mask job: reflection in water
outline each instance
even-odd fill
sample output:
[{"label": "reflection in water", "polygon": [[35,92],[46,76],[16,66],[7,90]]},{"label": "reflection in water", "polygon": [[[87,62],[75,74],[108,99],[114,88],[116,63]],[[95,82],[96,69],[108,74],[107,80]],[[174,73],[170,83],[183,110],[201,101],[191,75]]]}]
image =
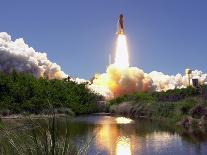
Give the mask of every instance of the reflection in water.
[{"label": "reflection in water", "polygon": [[146,150],[148,150],[153,151],[150,149],[154,149],[155,153],[161,152],[164,149],[168,149],[170,144],[171,146],[173,142],[177,140],[178,137],[172,135],[167,132],[157,132],[155,131],[144,135],[144,141],[142,136],[137,134],[136,131],[136,126],[133,122],[133,120],[127,118],[121,117],[116,117],[118,118],[110,119],[102,119],[99,121],[99,125],[95,128],[96,145],[99,149],[100,150],[104,150],[104,152],[108,152],[105,154],[120,155],[131,155],[135,153],[144,153],[141,151]]},{"label": "reflection in water", "polygon": [[[145,139],[147,139],[145,140],[149,142],[147,143],[151,145],[147,145],[145,149],[150,150],[148,149],[153,148],[154,151],[158,153],[159,153],[165,150],[167,151],[167,150],[172,147],[172,148],[174,147],[174,143],[177,142],[176,146],[177,145],[181,145],[178,142],[180,141],[180,137],[177,135],[176,134],[174,135],[167,132],[159,132],[155,131],[151,133],[146,135]],[[169,152],[165,152],[167,153]]]},{"label": "reflection in water", "polygon": [[[109,119],[103,119],[99,121],[100,125],[98,126],[97,127],[95,131],[96,137],[96,146],[100,148],[100,150],[105,150],[103,151],[108,153],[106,154],[125,155],[131,155],[132,153],[132,137],[134,131],[132,128],[132,124],[133,120],[123,117],[116,117],[118,118],[107,120]],[[126,131],[128,131],[126,136],[125,130]],[[127,136],[129,133],[130,137]]]},{"label": "reflection in water", "polygon": [[131,147],[130,138],[129,138],[122,136],[123,137],[119,137],[117,142],[116,143],[116,155],[131,155]]},{"label": "reflection in water", "polygon": [[[206,132],[186,133],[186,131],[173,129],[170,125],[162,123],[161,124],[155,121],[146,120],[142,120],[134,121],[130,119],[122,117],[104,116],[84,116],[82,117],[76,117],[70,122],[69,127],[71,139],[78,148],[83,144],[88,144],[88,137],[92,139],[92,141],[89,146],[88,155],[97,155],[95,154],[104,155],[148,155],[155,154],[162,155],[169,154],[186,155],[207,154],[207,134]],[[61,119],[56,120],[59,122],[58,130],[59,134],[63,133],[66,127],[62,121],[66,119]],[[22,124],[21,121],[14,120],[6,123],[13,125]]]},{"label": "reflection in water", "polygon": [[117,124],[128,124],[133,122],[133,120],[125,117],[117,117],[116,120]]},{"label": "reflection in water", "polygon": [[[95,150],[100,152],[101,155],[126,155],[139,154],[143,155],[154,154],[182,154],[186,155],[190,153],[191,154],[196,154],[194,147],[193,152],[191,148],[185,143],[183,143],[181,137],[177,134],[159,130],[157,130],[153,127],[151,123],[144,124],[143,122],[136,122],[130,119],[122,117],[103,117],[96,123],[97,125],[94,130],[95,138]],[[183,148],[185,149],[180,149]]]}]

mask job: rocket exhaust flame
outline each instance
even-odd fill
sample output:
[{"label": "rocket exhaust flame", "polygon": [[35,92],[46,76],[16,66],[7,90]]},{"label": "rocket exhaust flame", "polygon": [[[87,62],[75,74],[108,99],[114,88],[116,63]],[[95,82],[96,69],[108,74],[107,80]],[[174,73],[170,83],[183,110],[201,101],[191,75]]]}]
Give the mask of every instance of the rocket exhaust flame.
[{"label": "rocket exhaust flame", "polygon": [[129,58],[128,53],[127,40],[125,35],[121,34],[119,34],[117,40],[116,50],[115,57],[115,64],[116,66],[121,68],[125,68],[129,67]]}]

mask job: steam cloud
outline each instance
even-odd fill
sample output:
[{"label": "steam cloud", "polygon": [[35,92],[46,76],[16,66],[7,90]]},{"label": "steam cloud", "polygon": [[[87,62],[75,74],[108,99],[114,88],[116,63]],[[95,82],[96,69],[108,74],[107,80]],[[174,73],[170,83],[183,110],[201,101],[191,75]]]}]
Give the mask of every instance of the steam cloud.
[{"label": "steam cloud", "polygon": [[[101,75],[96,75],[90,87],[92,89],[98,92],[103,95],[108,99],[109,99],[126,94],[130,94],[136,92],[144,92],[161,91],[165,91],[171,89],[188,87],[189,83],[189,78],[185,75],[178,74],[173,76],[166,75],[160,72],[154,71],[150,73],[146,73],[142,70],[136,67],[129,67],[128,53],[127,40],[126,35],[122,34],[118,34],[117,39],[115,60],[114,64],[108,66],[106,73],[100,74]],[[192,80],[194,78],[198,79],[200,84],[207,84],[207,74],[204,74],[200,71],[196,70],[191,72],[191,76]]]},{"label": "steam cloud", "polygon": [[[121,95],[128,94],[136,92],[144,92],[161,91],[165,91],[171,89],[180,88],[184,88],[188,86],[188,77],[185,75],[178,74],[174,76],[172,75],[166,75],[160,72],[154,71],[150,73],[144,73],[144,71],[136,67],[134,67],[120,68],[113,64],[107,68],[107,69],[106,73],[101,74],[97,74],[94,79],[92,84],[89,87],[97,92],[98,92],[103,95],[108,99],[110,99]],[[207,74],[205,74],[201,71],[197,70],[193,70],[191,78],[197,78],[200,84],[207,84]]]},{"label": "steam cloud", "polygon": [[30,73],[34,75],[34,76],[38,78],[41,77],[46,77],[50,79],[55,79],[53,78],[61,79],[67,76],[62,70],[61,72],[61,67],[55,63],[54,63],[49,60],[48,61],[47,54],[45,53],[41,53],[36,51],[31,47],[30,47],[26,44],[22,38],[18,39],[14,41],[11,40],[11,36],[9,35],[5,32],[1,32],[0,35],[0,70],[7,73],[11,73],[13,71]]},{"label": "steam cloud", "polygon": [[[88,82],[88,88],[94,91],[103,95],[108,99],[110,99],[124,94],[128,94],[136,92],[165,91],[169,89],[180,88],[185,88],[188,84],[188,77],[185,75],[178,74],[174,76],[166,75],[161,72],[154,71],[150,73],[146,73],[142,70],[136,67],[131,67],[121,68],[113,64],[108,67],[106,73],[96,75],[92,83],[86,80],[78,78],[70,79],[78,83]],[[31,73],[37,78],[42,77],[46,77],[50,79],[62,79],[68,76],[62,71],[60,66],[48,60],[46,53],[37,52],[31,47],[26,44],[22,38],[12,41],[11,36],[4,32],[0,32],[0,70],[6,73],[10,73],[13,71]],[[191,78],[197,78],[200,84],[207,84],[207,74],[205,74],[201,71],[197,70],[193,70]]]}]

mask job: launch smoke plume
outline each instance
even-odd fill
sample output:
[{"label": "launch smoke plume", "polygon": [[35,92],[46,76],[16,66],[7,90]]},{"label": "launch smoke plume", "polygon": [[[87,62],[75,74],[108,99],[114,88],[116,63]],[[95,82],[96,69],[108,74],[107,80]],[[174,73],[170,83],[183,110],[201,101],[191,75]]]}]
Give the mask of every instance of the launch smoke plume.
[{"label": "launch smoke plume", "polygon": [[[89,87],[99,93],[103,95],[108,99],[110,99],[121,95],[128,94],[136,92],[142,92],[161,91],[165,91],[171,89],[180,88],[184,88],[188,86],[188,77],[185,75],[178,74],[174,76],[166,75],[160,72],[154,71],[150,73],[144,73],[144,71],[136,67],[130,67],[129,68],[127,43],[126,36],[122,34],[119,34],[117,40],[115,59],[114,64],[109,65],[106,71],[106,73],[100,74],[95,75],[93,82]],[[207,84],[207,74],[204,74],[200,71],[196,70],[192,72],[191,79],[195,78],[199,80],[199,83],[203,84]]]},{"label": "launch smoke plume", "polygon": [[[106,73],[96,75],[92,83],[86,80],[80,78],[70,79],[78,83],[82,83],[87,82],[90,89],[105,96],[108,100],[109,99],[125,94],[137,92],[164,91],[169,90],[167,89],[182,88],[188,86],[188,76],[179,74],[172,76],[166,75],[160,72],[154,71],[150,73],[144,73],[144,71],[136,67],[129,67],[129,58],[128,53],[126,36],[120,33],[117,40],[115,63],[107,67]],[[11,36],[4,32],[0,33],[0,70],[6,73],[10,73],[13,71],[31,73],[37,78],[41,77],[45,77],[51,79],[61,79],[66,77],[67,75],[62,71],[60,66],[48,60],[46,53],[41,53],[36,51],[31,47],[26,44],[22,38],[12,41]],[[197,78],[201,84],[207,84],[207,74],[202,73],[201,71],[196,70],[192,72],[192,78]]]},{"label": "launch smoke plume", "polygon": [[[184,88],[188,86],[188,77],[185,75],[178,74],[174,76],[172,75],[166,75],[160,72],[154,71],[150,73],[144,73],[144,71],[136,67],[130,67],[123,69],[120,68],[113,64],[107,68],[106,73],[96,75],[90,88],[103,95],[108,99],[111,99],[115,97],[136,92],[144,92],[161,91],[165,91],[171,89],[180,88]],[[192,71],[192,77],[190,78],[196,78],[198,79],[200,84],[207,84],[207,74],[202,73],[202,71],[197,70],[193,70],[195,71]]]},{"label": "launch smoke plume", "polygon": [[135,67],[120,68],[113,64],[107,68],[107,72],[96,76],[94,80],[92,85],[95,85],[97,90],[100,89],[101,91],[105,90],[107,91],[103,94],[107,97],[105,98],[111,98],[119,96],[124,94],[128,94],[133,93],[139,91],[147,91],[152,89],[152,79],[145,75],[145,74],[142,70]]},{"label": "launch smoke plume", "polygon": [[45,77],[51,79],[58,78],[56,79],[61,79],[65,77],[66,75],[62,70],[61,72],[61,67],[55,63],[54,63],[49,60],[48,61],[47,54],[45,53],[41,53],[36,51],[31,47],[30,47],[26,44],[22,38],[18,39],[14,41],[11,40],[11,36],[6,33],[7,32],[4,32],[0,33],[0,71],[7,72],[5,73],[10,73],[13,71],[30,73],[34,75],[34,76],[38,78],[41,77]]}]

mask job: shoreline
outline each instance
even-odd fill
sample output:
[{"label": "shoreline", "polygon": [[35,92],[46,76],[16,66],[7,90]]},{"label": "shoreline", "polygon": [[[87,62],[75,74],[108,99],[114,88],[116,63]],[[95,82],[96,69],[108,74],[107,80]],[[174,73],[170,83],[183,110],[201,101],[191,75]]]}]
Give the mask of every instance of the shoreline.
[{"label": "shoreline", "polygon": [[[74,115],[74,117],[81,116],[85,116],[89,115],[94,116],[119,116],[129,118],[135,120],[139,120],[141,119],[146,120],[144,119],[151,120],[166,123],[170,123],[175,127],[179,127],[183,128],[188,129],[192,128],[192,124],[188,122],[187,122],[188,124],[186,127],[186,121],[188,121],[190,121],[186,119],[194,119],[189,117],[182,121],[172,123],[172,122],[173,121],[168,118],[157,118],[141,116],[122,114],[124,113],[108,112],[101,112],[97,113],[94,113],[78,115]],[[0,120],[2,121],[13,120],[19,120],[28,118],[37,119],[46,118],[50,118],[54,116],[54,114],[31,114],[27,115],[19,114],[11,114],[13,115],[4,116],[0,116]],[[60,117],[71,116],[71,115],[63,113],[55,113],[55,117],[60,118]],[[201,129],[205,126],[198,124],[197,123],[197,127],[200,129]]]},{"label": "shoreline", "polygon": [[[32,114],[28,115],[16,114],[11,114],[13,115],[4,116],[0,116],[1,119],[4,120],[15,119],[13,120],[18,119],[24,119],[29,117],[30,118],[38,119],[39,118],[49,118],[53,117],[53,114]],[[60,117],[69,116],[71,115],[65,114],[55,114],[56,117]]]},{"label": "shoreline", "polygon": [[[152,109],[148,107],[147,111],[144,106],[147,106],[144,104],[141,105],[137,104],[131,104],[128,102],[124,102],[119,104],[111,106],[109,112],[110,110],[111,115],[118,115],[126,117],[137,120],[138,119],[145,119],[162,122],[165,123],[169,123],[175,127],[180,127],[189,130],[201,130],[205,129],[207,133],[207,116],[206,114],[202,116],[199,118],[194,118],[193,116],[189,115],[181,115],[179,118],[175,119],[171,117],[164,117],[160,115],[153,115],[155,116],[149,114]],[[197,113],[197,109],[200,109],[200,105],[197,105],[195,112],[196,111]],[[167,114],[171,113],[171,111],[170,110]]]},{"label": "shoreline", "polygon": [[[27,115],[19,114],[11,114],[13,115],[1,116],[0,114],[0,117],[2,120],[15,119],[13,120],[17,119],[21,119],[28,118],[28,117],[36,119],[41,118],[49,118],[53,117],[53,114],[31,114]],[[75,115],[75,117],[78,116],[92,115],[95,116],[110,116],[114,115],[111,113],[101,112],[99,113],[83,114],[79,115]],[[72,115],[60,113],[56,113],[55,116],[56,117],[61,117],[70,116]]]}]

